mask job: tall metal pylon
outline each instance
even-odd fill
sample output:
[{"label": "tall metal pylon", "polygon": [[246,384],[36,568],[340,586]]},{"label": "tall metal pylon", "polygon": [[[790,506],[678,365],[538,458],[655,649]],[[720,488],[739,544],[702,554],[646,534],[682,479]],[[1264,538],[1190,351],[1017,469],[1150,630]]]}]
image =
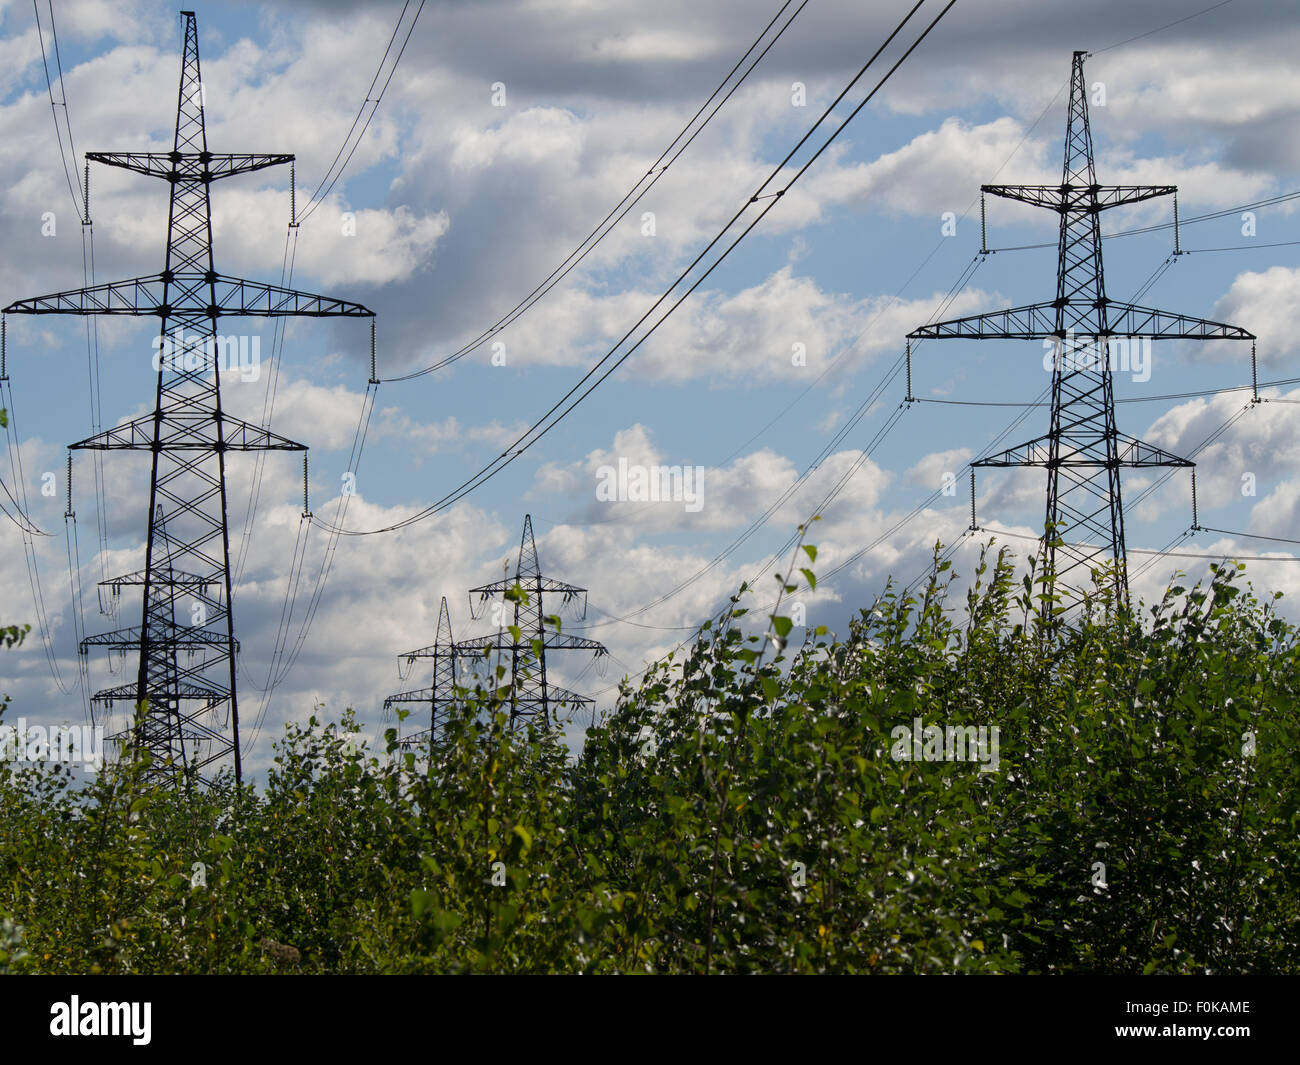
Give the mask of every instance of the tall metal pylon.
[{"label": "tall metal pylon", "polygon": [[587,590],[545,577],[541,573],[530,516],[526,514],[514,576],[470,590],[471,613],[474,617],[475,595],[480,608],[496,595],[513,599],[513,625],[519,632],[518,638],[501,627],[496,633],[459,642],[455,645],[457,656],[464,657],[484,656],[494,649],[510,653],[510,724],[516,727],[531,718],[538,718],[547,726],[554,724],[552,712],[558,706],[578,707],[592,705],[594,700],[550,683],[547,674],[546,652],[557,650],[593,650],[598,657],[608,653],[604,645],[592,640],[545,629],[544,596],[559,596],[564,605],[582,599],[581,617],[585,617]]},{"label": "tall metal pylon", "polygon": [[[374,317],[363,305],[218,274],[213,261],[209,187],[214,181],[294,162],[289,154],[214,154],[207,149],[196,18],[183,10],[184,40],[173,147],[169,152],[88,153],[85,159],[167,181],[170,200],[165,266],[161,273],[18,301],[5,308],[5,314],[133,315],[158,317],[161,326],[152,357],[157,374],[154,412],[72,445],[73,449],[148,451],[152,458],[145,567],[115,583],[143,586],[141,625],[87,639],[84,645],[139,649],[136,684],[98,691],[93,700],[101,705],[124,699],[148,706],[126,739],[154,756],[146,778],[150,783],[175,785],[195,772],[201,784],[212,778],[197,771],[232,759],[235,779],[242,780],[226,482],[226,453],[268,450],[305,451],[305,446],[229,415],[222,407],[218,347],[228,356],[230,338],[217,339],[216,322],[221,317]],[[180,650],[193,657],[182,669],[177,665]],[[199,752],[185,747],[186,736],[203,747]]]},{"label": "tall metal pylon", "polygon": [[386,698],[383,707],[386,712],[396,705],[410,704],[428,705],[430,711],[429,728],[398,740],[402,750],[410,750],[421,745],[427,745],[429,757],[434,758],[441,742],[441,732],[448,708],[453,704],[457,679],[456,648],[453,638],[447,600],[442,597],[434,644],[398,656],[411,667],[417,660],[431,659],[433,663],[433,682],[430,687],[399,693]]},{"label": "tall metal pylon", "polygon": [[1177,193],[1176,186],[1100,186],[1096,179],[1084,69],[1085,51],[1075,51],[1073,61],[1062,180],[1059,186],[984,185],[981,192],[1056,211],[1060,215],[1056,298],[1051,301],[927,325],[908,334],[910,339],[1056,339],[1052,376],[1051,422],[1049,434],[973,463],[975,467],[1044,466],[1049,473],[1041,560],[1047,579],[1064,592],[1085,592],[1091,571],[1109,566],[1118,603],[1129,601],[1120,468],[1190,467],[1194,464],[1117,430],[1112,385],[1112,343],[1121,337],[1129,348],[1137,341],[1160,339],[1254,339],[1253,334],[1234,326],[1111,300],[1105,294],[1100,225],[1103,210]]}]

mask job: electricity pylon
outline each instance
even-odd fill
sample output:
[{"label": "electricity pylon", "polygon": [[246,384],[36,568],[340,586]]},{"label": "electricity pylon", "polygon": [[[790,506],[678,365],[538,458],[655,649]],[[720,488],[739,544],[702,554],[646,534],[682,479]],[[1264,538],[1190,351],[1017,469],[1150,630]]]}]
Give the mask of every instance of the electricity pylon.
[{"label": "electricity pylon", "polygon": [[411,750],[426,740],[430,759],[434,758],[441,741],[441,729],[445,719],[445,713],[454,700],[454,691],[457,679],[456,650],[453,639],[447,600],[442,597],[434,644],[399,656],[409,667],[420,659],[431,659],[433,663],[433,683],[431,687],[399,693],[386,698],[383,705],[385,712],[399,704],[428,704],[430,711],[429,728],[400,739],[400,749]]},{"label": "electricity pylon", "polygon": [[1100,227],[1100,213],[1114,207],[1177,193],[1175,186],[1102,186],[1097,184],[1083,67],[1086,51],[1074,52],[1062,179],[1060,186],[984,185],[981,192],[1053,210],[1060,215],[1056,298],[1051,301],[926,325],[907,335],[914,339],[1056,339],[1049,434],[972,464],[976,467],[1045,466],[1049,474],[1041,560],[1048,579],[1068,591],[1067,574],[1081,581],[1072,591],[1083,591],[1091,571],[1110,565],[1117,603],[1127,604],[1128,585],[1120,468],[1191,467],[1192,463],[1118,431],[1115,420],[1111,363],[1111,338],[1126,338],[1127,347],[1142,339],[1254,339],[1253,334],[1235,326],[1110,300],[1105,294]]},{"label": "electricity pylon", "polygon": [[502,626],[497,633],[462,641],[455,645],[457,655],[463,658],[487,655],[493,649],[510,653],[510,724],[516,727],[528,718],[539,718],[545,726],[553,725],[552,710],[559,706],[579,707],[593,704],[593,700],[550,683],[547,674],[546,652],[557,650],[593,650],[598,658],[608,650],[597,641],[546,630],[544,596],[559,596],[564,605],[582,599],[580,618],[586,615],[586,590],[545,577],[541,573],[530,516],[526,514],[514,576],[470,590],[471,613],[474,617],[475,594],[480,608],[496,595],[503,596],[502,613],[504,621],[504,602],[513,599],[513,623],[517,636]]},{"label": "electricity pylon", "polygon": [[[169,184],[170,204],[165,266],[161,273],[23,300],[7,307],[4,313],[153,316],[161,322],[154,360],[157,377],[154,411],[71,446],[79,450],[147,450],[152,456],[145,567],[116,583],[143,586],[142,624],[85,641],[89,645],[139,649],[136,684],[99,691],[94,698],[101,705],[124,699],[147,706],[127,740],[154,755],[147,780],[176,785],[186,774],[185,767],[207,767],[232,757],[235,779],[242,780],[225,465],[227,453],[266,450],[306,451],[305,446],[232,416],[222,409],[216,322],[221,317],[373,317],[373,312],[358,304],[218,274],[213,265],[210,201],[211,182],[294,161],[288,154],[214,154],[207,147],[195,13],[183,10],[184,41],[173,148],[170,152],[88,153],[86,159],[164,180]],[[206,747],[201,753],[182,748],[187,731]],[[194,658],[184,669],[177,669],[177,651],[183,649]],[[168,528],[164,536],[161,527],[164,503]]]}]

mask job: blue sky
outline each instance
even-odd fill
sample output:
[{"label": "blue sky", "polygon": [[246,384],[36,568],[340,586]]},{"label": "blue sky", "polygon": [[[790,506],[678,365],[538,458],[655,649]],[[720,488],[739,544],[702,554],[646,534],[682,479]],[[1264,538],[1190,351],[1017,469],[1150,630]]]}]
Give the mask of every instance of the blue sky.
[{"label": "blue sky", "polygon": [[[264,768],[281,723],[354,705],[374,728],[383,696],[400,688],[394,656],[432,640],[440,596],[448,596],[457,637],[485,631],[468,613],[465,589],[495,579],[531,512],[545,573],[591,589],[586,633],[609,644],[612,658],[551,663],[563,682],[609,705],[617,679],[669,650],[767,563],[904,398],[900,376],[795,495],[723,562],[632,624],[616,622],[701,570],[782,495],[885,376],[910,330],[933,317],[958,279],[946,317],[1051,298],[1055,248],[978,255],[978,185],[1059,181],[1070,52],[1088,47],[1087,80],[1105,87],[1091,113],[1101,182],[1178,185],[1181,218],[1230,212],[1181,229],[1182,255],[1160,275],[1140,303],[1235,323],[1259,335],[1260,380],[1294,377],[1299,225],[1292,200],[1256,210],[1253,235],[1244,235],[1240,207],[1300,190],[1300,84],[1292,65],[1300,24],[1281,2],[1202,4],[1100,2],[1087,6],[960,3],[794,189],[646,345],[526,455],[452,508],[394,534],[339,539],[313,527],[290,630],[295,641],[323,559],[333,558],[296,665],[269,696],[249,761]],[[435,363],[494,322],[549,273],[641,176],[781,5],[497,0],[426,5],[378,113],[341,179],[298,230],[293,285],[363,303],[377,311],[381,378]],[[496,457],[630,327],[785,155],[902,14],[904,4],[811,1],[740,91],[594,254],[502,334],[504,367],[486,346],[434,375],[380,385],[345,526],[379,529],[422,509]],[[318,182],[350,128],[402,7],[301,2],[197,5],[212,150],[296,152],[300,205]],[[82,721],[63,511],[64,446],[90,434],[88,357],[82,320],[10,317],[8,359],[30,517],[53,536],[34,540],[51,641],[68,693],[52,680],[40,633],[0,660],[0,687],[30,719]],[[0,288],[4,302],[81,285],[83,234],[63,174],[32,9],[0,2],[0,122],[8,149],[0,163]],[[156,149],[169,139],[179,62],[179,20],[164,4],[53,3],[76,152]],[[366,392],[369,335],[363,322],[293,324],[275,361],[270,323],[247,321],[265,355],[259,380],[222,382],[227,404],[257,421],[275,381],[274,430],[311,446],[313,511],[332,519]],[[826,573],[896,524],[1024,412],[1011,407],[914,404],[850,480],[811,535]],[[1300,498],[1293,405],[1257,404],[1197,456],[1201,523],[1244,533],[1293,538]],[[1117,376],[1120,428],[1180,455],[1192,451],[1247,403],[1248,393],[1148,401],[1152,397],[1249,383],[1248,345],[1156,344],[1149,380]],[[301,511],[301,467],[288,456],[267,459],[235,603],[245,720],[255,717],[280,626]],[[142,456],[109,455],[100,495],[89,457],[78,457],[74,485],[88,632],[113,626],[95,607],[94,581],[140,564],[148,480]],[[966,474],[958,487],[804,600],[809,622],[841,631],[892,575],[906,582],[922,572],[934,541],[953,542],[969,521]],[[915,395],[924,399],[1030,403],[1049,385],[1038,342],[920,345],[914,359]],[[278,282],[285,257],[289,175],[282,167],[214,186],[215,259],[224,273]],[[164,185],[97,166],[90,180],[98,281],[160,270],[167,219]],[[152,399],[150,325],[117,319],[99,325],[100,390],[105,425],[144,413]],[[618,463],[703,466],[704,506],[597,501],[598,469]],[[982,474],[980,523],[1033,536],[1042,520],[1042,470]],[[1191,525],[1190,478],[1181,474],[1126,513],[1130,547],[1162,548]],[[1105,245],[1107,293],[1129,300],[1170,257],[1173,232],[1163,229]],[[36,620],[20,530],[0,525],[0,622]],[[1025,206],[989,201],[991,248],[1053,242],[1055,217]],[[1206,533],[1183,537],[1182,552],[1290,555],[1283,543]],[[1176,566],[1201,575],[1207,561],[1133,558],[1134,592],[1150,599]],[[232,469],[229,520],[239,554],[255,467],[250,457]],[[1105,215],[1106,233],[1170,221],[1167,198]],[[1300,566],[1252,562],[1256,586],[1297,594]],[[1047,432],[1047,409],[1035,408],[1003,446]],[[92,656],[91,687],[119,682]],[[1124,481],[1129,502],[1151,481],[1136,472]],[[955,555],[965,574],[984,535]],[[43,472],[56,473],[57,496],[40,495]],[[1300,397],[1290,385],[1264,391],[1272,401]],[[806,85],[807,107],[791,106],[794,82]],[[947,211],[962,216],[952,236],[941,233]],[[642,211],[655,213],[655,235],[642,234]],[[0,474],[16,490],[7,451]]]}]

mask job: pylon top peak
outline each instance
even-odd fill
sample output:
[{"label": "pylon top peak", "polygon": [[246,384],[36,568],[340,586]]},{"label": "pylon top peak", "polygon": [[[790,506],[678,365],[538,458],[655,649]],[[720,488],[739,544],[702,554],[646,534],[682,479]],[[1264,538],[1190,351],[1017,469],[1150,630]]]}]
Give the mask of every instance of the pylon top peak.
[{"label": "pylon top peak", "polygon": [[516,577],[533,576],[540,574],[540,566],[530,514],[526,514],[521,539],[516,571]]}]

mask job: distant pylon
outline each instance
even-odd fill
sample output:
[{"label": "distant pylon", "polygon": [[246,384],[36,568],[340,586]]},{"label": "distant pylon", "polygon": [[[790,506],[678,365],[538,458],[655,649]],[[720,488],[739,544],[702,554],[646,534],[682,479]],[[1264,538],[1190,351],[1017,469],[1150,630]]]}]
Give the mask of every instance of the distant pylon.
[{"label": "distant pylon", "polygon": [[550,683],[547,674],[546,652],[557,650],[593,650],[598,657],[608,652],[599,642],[546,629],[545,623],[544,596],[559,596],[564,605],[582,599],[581,617],[585,617],[587,590],[544,577],[541,573],[530,515],[526,515],[514,576],[470,590],[471,613],[477,596],[480,608],[495,596],[513,598],[513,625],[519,632],[518,639],[502,626],[493,634],[456,643],[456,654],[463,658],[484,656],[494,649],[510,653],[510,723],[517,726],[528,718],[538,718],[547,726],[554,724],[552,711],[559,706],[579,707],[593,704],[593,700]]},{"label": "distant pylon", "polygon": [[1073,60],[1062,183],[1058,186],[984,185],[982,192],[1057,211],[1060,217],[1056,298],[1052,301],[926,325],[907,335],[912,339],[1056,339],[1049,434],[974,463],[976,467],[1045,466],[1049,474],[1041,561],[1048,579],[1063,591],[1084,592],[1090,572],[1110,563],[1118,602],[1127,603],[1128,585],[1120,468],[1191,467],[1192,463],[1116,430],[1112,381],[1112,338],[1121,338],[1130,352],[1135,341],[1157,339],[1253,339],[1253,335],[1235,326],[1117,302],[1105,296],[1099,214],[1110,208],[1176,193],[1176,186],[1099,186],[1096,179],[1083,68],[1086,52],[1076,51]]},{"label": "distant pylon", "polygon": [[[156,667],[168,691],[180,692],[181,698],[158,705],[131,727],[110,737],[148,753],[152,763],[150,772],[156,776],[174,775],[185,782],[203,778],[203,771],[230,751],[223,733],[203,721],[211,709],[222,701],[223,691],[205,686],[201,678],[203,653],[211,648],[212,636],[204,627],[177,625],[175,596],[166,594],[166,589],[184,589],[198,601],[207,593],[208,578],[175,570],[164,510],[160,504],[156,509],[153,523],[160,549],[155,556],[154,569],[148,581],[144,570],[100,582],[116,595],[126,586],[148,587],[155,624],[176,633],[168,643],[169,654],[159,657]],[[139,643],[134,629],[87,637],[79,648],[81,655],[98,646],[126,651]],[[116,700],[136,704],[136,685],[128,684],[96,692],[96,699],[110,708]],[[188,660],[182,665],[180,653],[184,652]],[[195,654],[200,655],[197,669],[194,664]]]},{"label": "distant pylon", "polygon": [[396,694],[385,699],[383,706],[386,711],[399,704],[428,704],[430,711],[429,728],[399,739],[399,747],[404,750],[411,750],[425,745],[432,760],[442,742],[442,731],[447,711],[452,704],[457,680],[456,657],[447,600],[444,596],[441,603],[434,644],[398,656],[410,666],[420,659],[433,659],[433,682],[430,687]]},{"label": "distant pylon", "polygon": [[[145,781],[175,785],[190,771],[232,759],[236,782],[242,778],[226,482],[226,456],[234,451],[307,450],[304,446],[228,414],[222,406],[218,350],[229,360],[232,339],[241,355],[248,338],[217,337],[216,322],[221,317],[374,317],[363,305],[218,274],[213,261],[210,185],[217,180],[293,162],[292,154],[215,154],[208,150],[195,14],[184,10],[184,40],[173,149],[166,152],[88,153],[85,159],[167,181],[170,195],[165,267],[161,273],[18,301],[3,313],[149,316],[160,322],[152,359],[157,378],[153,411],[72,446],[78,449],[147,451],[152,459],[145,567],[109,585],[143,585],[141,626],[84,640],[84,646],[137,647],[139,654],[136,684],[98,692],[93,699],[100,704],[125,699],[148,707],[134,740],[155,755]],[[201,715],[213,751],[196,764],[181,744],[186,727],[198,729]],[[178,648],[194,658],[183,670],[177,667]],[[163,503],[167,508],[168,534],[159,530]]]}]

